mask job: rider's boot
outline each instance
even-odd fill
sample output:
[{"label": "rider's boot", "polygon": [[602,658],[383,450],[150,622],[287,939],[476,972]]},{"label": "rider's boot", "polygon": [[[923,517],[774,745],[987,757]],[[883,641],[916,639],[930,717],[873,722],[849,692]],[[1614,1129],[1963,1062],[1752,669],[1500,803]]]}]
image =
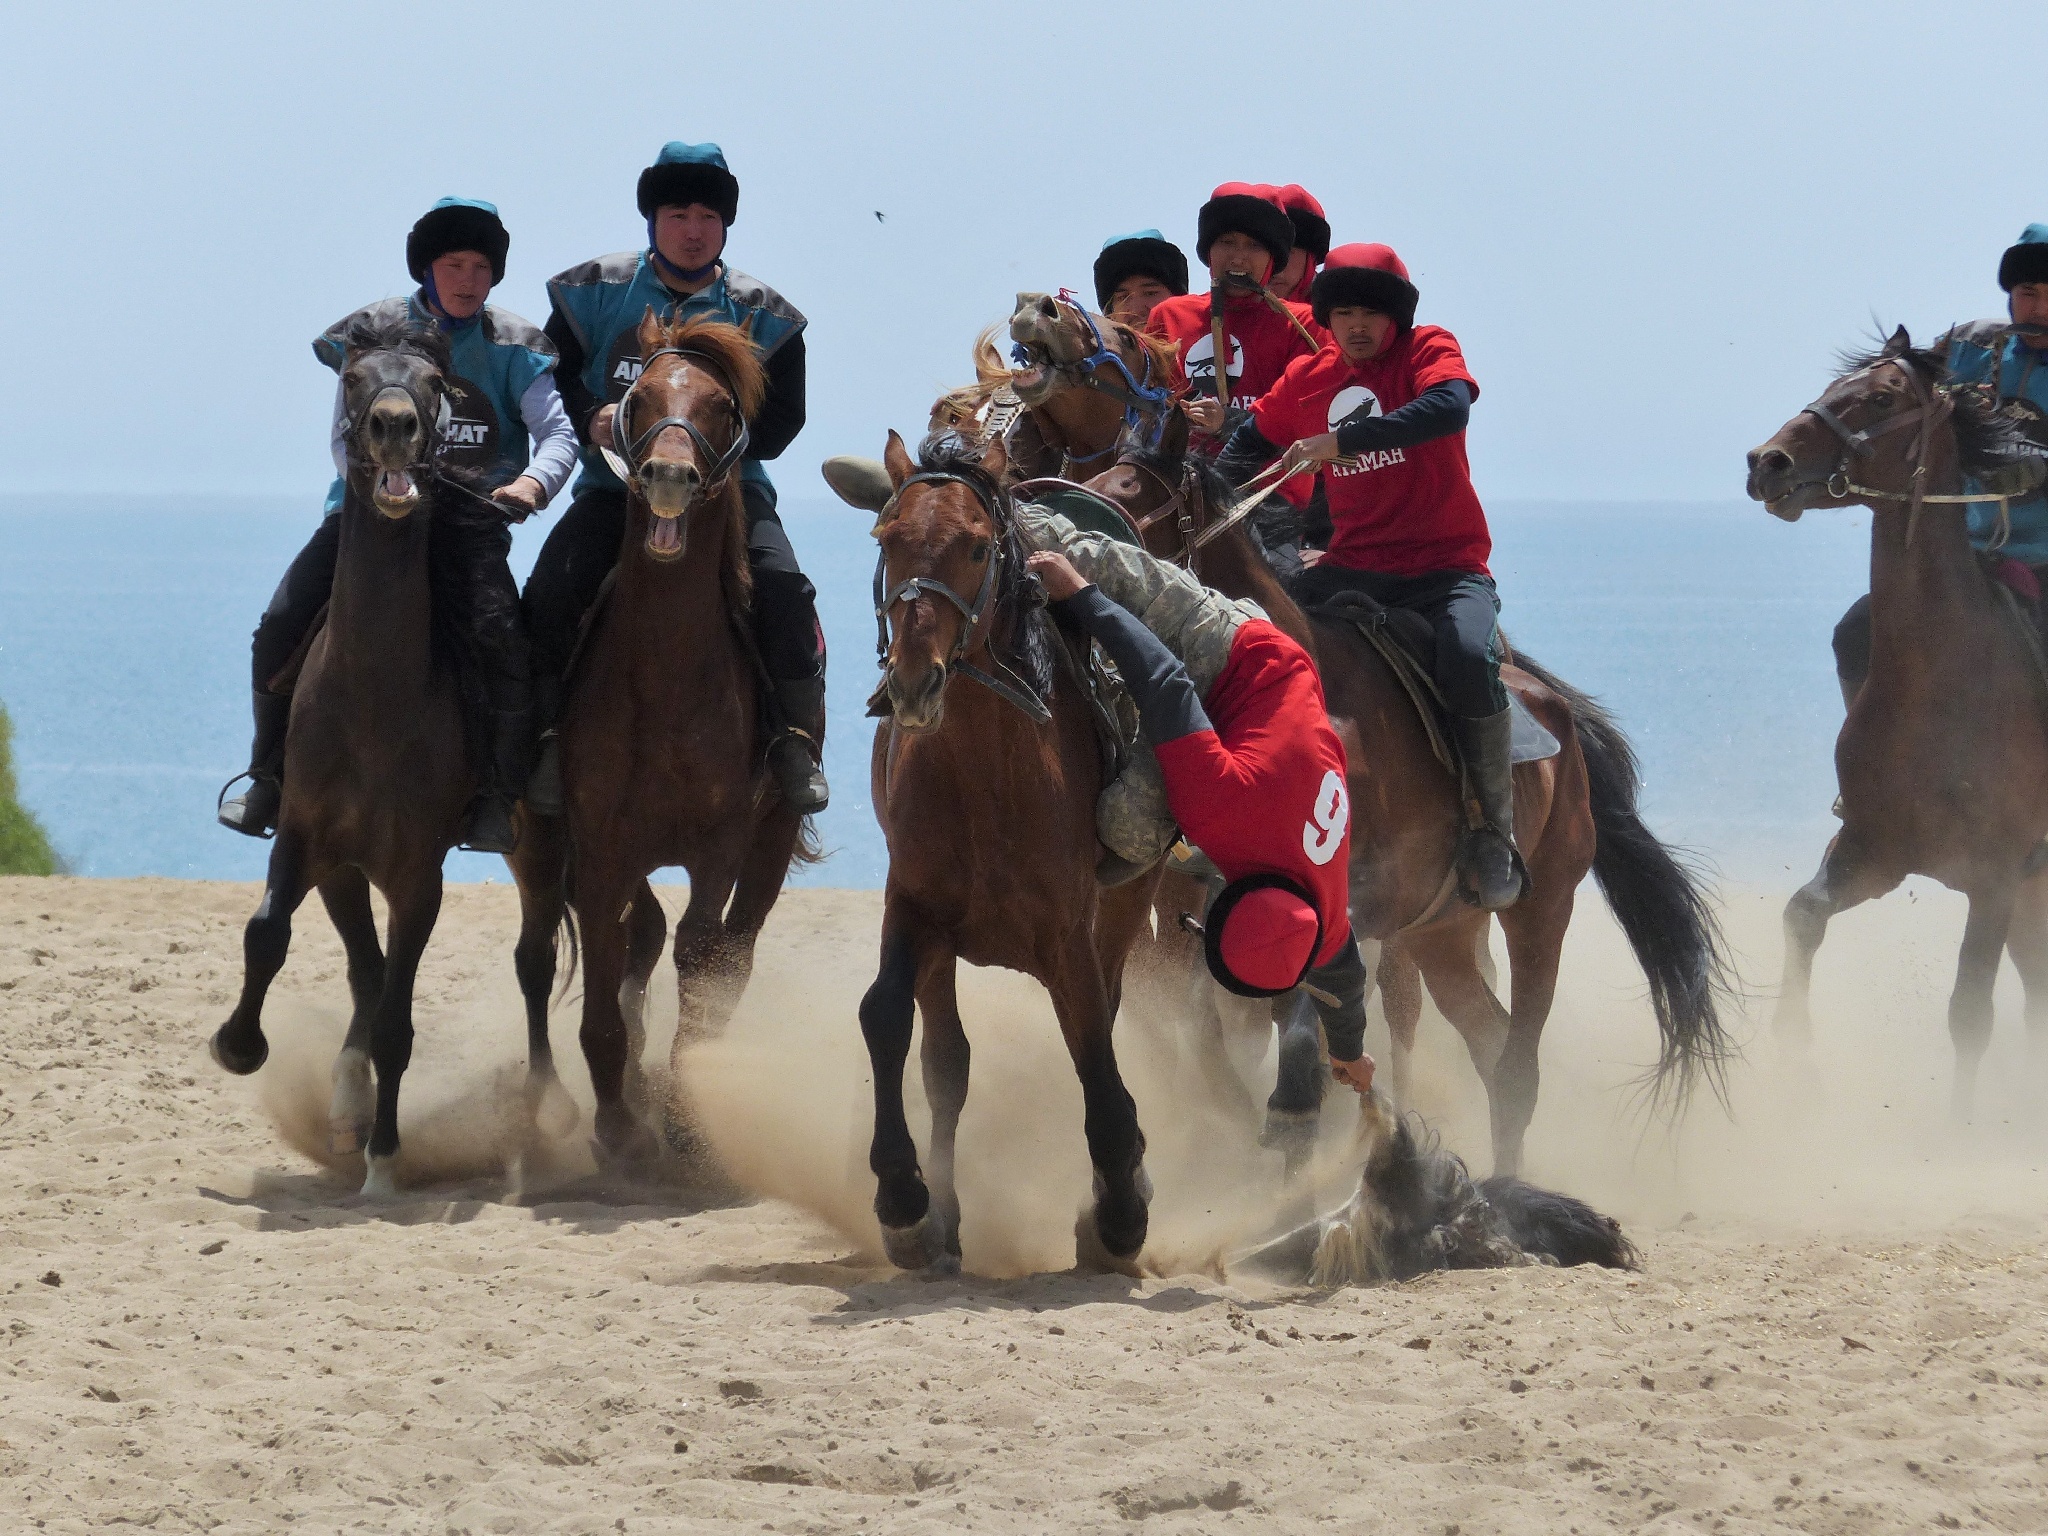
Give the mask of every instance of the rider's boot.
[{"label": "rider's boot", "polygon": [[1505,709],[1484,717],[1454,717],[1455,733],[1478,814],[1478,825],[1470,827],[1459,840],[1457,859],[1460,892],[1470,903],[1492,912],[1512,906],[1527,892],[1528,874],[1514,843],[1514,806],[1510,742],[1512,726],[1511,709]]},{"label": "rider's boot", "polygon": [[245,772],[251,784],[241,795],[224,801],[218,808],[217,818],[222,825],[252,837],[268,838],[276,829],[282,798],[281,777],[291,697],[258,690],[252,695],[255,730],[249,769]]},{"label": "rider's boot", "polygon": [[479,790],[470,807],[462,844],[473,851],[504,854],[512,852],[518,839],[513,809],[528,787],[534,767],[535,745],[534,687],[527,670],[525,648],[516,643],[499,648],[490,680],[491,724],[490,749]]},{"label": "rider's boot", "polygon": [[768,767],[784,800],[801,815],[812,815],[827,809],[830,789],[820,767],[825,724],[825,679],[822,670],[815,677],[775,681],[769,703],[771,737],[767,754]]},{"label": "rider's boot", "polygon": [[525,805],[533,813],[554,817],[563,814],[563,789],[557,728],[561,713],[562,683],[544,674],[534,682],[535,722],[539,728],[537,754],[525,785]]}]

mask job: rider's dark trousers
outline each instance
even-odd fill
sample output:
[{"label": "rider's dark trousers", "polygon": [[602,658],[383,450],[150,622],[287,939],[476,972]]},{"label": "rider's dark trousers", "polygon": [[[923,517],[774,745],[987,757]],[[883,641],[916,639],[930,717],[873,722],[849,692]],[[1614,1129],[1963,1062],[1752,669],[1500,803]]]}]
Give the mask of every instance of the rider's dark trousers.
[{"label": "rider's dark trousers", "polygon": [[1497,620],[1499,601],[1492,578],[1477,573],[1446,571],[1399,577],[1321,564],[1306,570],[1289,582],[1290,593],[1306,606],[1321,603],[1346,590],[1362,591],[1385,606],[1415,611],[1430,622],[1436,634],[1435,680],[1451,713],[1472,718],[1491,716],[1509,706],[1499,675],[1501,657]]},{"label": "rider's dark trousers", "polygon": [[[626,497],[620,489],[594,488],[579,495],[548,536],[526,586],[524,600],[545,718],[560,707],[560,685],[574,649],[578,629],[604,578],[619,558],[626,522]],[[803,573],[768,492],[752,482],[742,482],[749,560],[753,575],[756,640],[769,675],[778,682],[817,678],[823,665],[822,637],[816,614],[815,589]]]},{"label": "rider's dark trousers", "polygon": [[[504,520],[485,511],[443,514],[438,510],[431,534],[434,570],[446,576],[434,583],[434,602],[446,605],[454,632],[462,636],[489,690],[491,707],[502,712],[524,707],[531,678],[530,653],[520,614],[518,589],[507,564],[512,534]],[[321,608],[332,594],[342,520],[338,513],[327,516],[286,571],[254,633],[252,649],[253,686],[261,693],[296,652]]]}]

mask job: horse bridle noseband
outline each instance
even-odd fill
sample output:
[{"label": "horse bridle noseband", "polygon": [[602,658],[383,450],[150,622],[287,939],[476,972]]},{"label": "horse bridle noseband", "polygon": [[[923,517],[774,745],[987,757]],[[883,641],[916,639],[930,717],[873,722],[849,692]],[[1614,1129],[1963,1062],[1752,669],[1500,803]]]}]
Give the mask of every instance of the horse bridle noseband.
[{"label": "horse bridle noseband", "polygon": [[667,416],[654,422],[629,443],[626,435],[630,429],[628,417],[632,397],[647,369],[657,358],[672,356],[701,363],[726,390],[738,416],[738,400],[717,359],[704,352],[684,347],[667,346],[655,349],[642,360],[640,373],[618,402],[611,423],[614,448],[636,481],[644,461],[642,456],[657,436],[671,428],[681,428],[689,437],[704,466],[702,488],[704,495],[719,489],[750,446],[750,430],[743,417],[733,441],[721,452],[715,450],[695,423],[687,417]]},{"label": "horse bridle noseband", "polygon": [[[982,582],[971,603],[942,580],[922,575],[908,577],[891,589],[887,584],[886,551],[879,552],[873,581],[878,665],[886,670],[890,637],[888,616],[898,603],[913,601],[927,594],[947,601],[966,619],[944,665],[947,676],[957,672],[991,690],[1042,726],[1052,719],[1049,706],[1012,674],[1006,678],[978,667],[965,657],[993,610],[1000,577],[1006,558],[1001,496],[973,477],[943,470],[921,470],[905,478],[879,516],[886,523],[903,492],[915,484],[959,484],[971,489],[987,511],[996,528]],[[991,665],[1005,674],[1009,671],[991,654]]]}]

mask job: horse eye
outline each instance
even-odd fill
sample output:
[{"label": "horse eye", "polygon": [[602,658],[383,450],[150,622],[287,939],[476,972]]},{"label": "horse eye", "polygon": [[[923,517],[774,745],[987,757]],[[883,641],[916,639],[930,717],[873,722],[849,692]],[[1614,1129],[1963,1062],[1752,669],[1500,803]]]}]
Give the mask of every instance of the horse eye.
[{"label": "horse eye", "polygon": [[971,559],[976,563],[983,563],[987,558],[989,553],[990,545],[987,540],[977,541],[971,552]]}]

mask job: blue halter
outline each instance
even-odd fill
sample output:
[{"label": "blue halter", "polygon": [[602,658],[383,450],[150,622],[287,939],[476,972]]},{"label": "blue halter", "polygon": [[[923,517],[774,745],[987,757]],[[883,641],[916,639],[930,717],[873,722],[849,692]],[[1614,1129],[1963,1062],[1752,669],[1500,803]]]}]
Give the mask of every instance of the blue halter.
[{"label": "blue halter", "polygon": [[[1107,345],[1093,315],[1075,300],[1069,290],[1062,289],[1055,300],[1073,311],[1087,328],[1094,351],[1072,364],[1049,363],[1054,371],[1073,375],[1079,384],[1109,395],[1124,405],[1125,428],[1135,428],[1144,417],[1162,415],[1169,400],[1169,389],[1152,383],[1153,363],[1149,350],[1144,355],[1144,378],[1135,377],[1123,359]],[[1121,376],[1122,384],[1096,378],[1096,370],[1107,362]],[[1012,347],[1012,360],[1021,365],[1030,365],[1031,359],[1023,343]],[[1106,456],[1111,448],[1085,458],[1069,457],[1074,464],[1087,463]]]}]

